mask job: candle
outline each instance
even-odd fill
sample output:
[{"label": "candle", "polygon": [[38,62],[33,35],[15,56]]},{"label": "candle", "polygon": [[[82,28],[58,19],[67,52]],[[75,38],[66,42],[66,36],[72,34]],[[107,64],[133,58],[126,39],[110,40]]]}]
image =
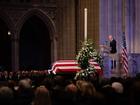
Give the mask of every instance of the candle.
[{"label": "candle", "polygon": [[84,8],[84,40],[87,41],[87,8]]}]

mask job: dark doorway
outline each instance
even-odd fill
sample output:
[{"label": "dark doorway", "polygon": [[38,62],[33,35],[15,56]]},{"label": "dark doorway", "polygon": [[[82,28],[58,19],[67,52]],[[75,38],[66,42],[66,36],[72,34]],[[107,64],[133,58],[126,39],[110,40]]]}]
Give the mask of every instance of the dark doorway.
[{"label": "dark doorway", "polygon": [[9,70],[7,71],[11,70],[11,34],[8,35],[8,32],[9,30],[5,22],[1,19],[0,20],[0,71],[5,70]]},{"label": "dark doorway", "polygon": [[40,70],[44,69],[48,69],[50,67],[51,61],[51,43],[48,29],[41,19],[36,16],[32,16],[24,23],[20,33],[20,64],[20,68],[21,70],[25,69],[27,70],[36,69]]}]

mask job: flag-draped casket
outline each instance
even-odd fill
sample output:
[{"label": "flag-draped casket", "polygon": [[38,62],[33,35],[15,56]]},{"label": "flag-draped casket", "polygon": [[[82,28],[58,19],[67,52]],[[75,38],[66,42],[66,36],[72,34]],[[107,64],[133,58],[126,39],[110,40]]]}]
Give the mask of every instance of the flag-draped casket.
[{"label": "flag-draped casket", "polygon": [[[81,68],[80,68],[78,63],[77,60],[59,60],[55,62],[54,62],[52,66],[51,72],[54,74],[63,73],[75,73],[81,70]],[[97,62],[92,61],[88,63],[90,63],[90,65],[91,65],[96,69],[99,75],[102,75],[103,72],[102,72],[101,68]]]}]

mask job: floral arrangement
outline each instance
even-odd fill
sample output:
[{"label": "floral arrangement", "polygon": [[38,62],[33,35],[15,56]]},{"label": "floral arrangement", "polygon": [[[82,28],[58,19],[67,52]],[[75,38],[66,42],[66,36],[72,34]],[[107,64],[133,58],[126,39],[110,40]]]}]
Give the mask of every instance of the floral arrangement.
[{"label": "floral arrangement", "polygon": [[94,66],[91,66],[89,61],[92,60],[98,63],[101,68],[103,68],[103,59],[99,52],[94,48],[94,45],[92,41],[90,40],[86,41],[85,40],[82,44],[82,47],[80,51],[79,51],[77,56],[76,57],[77,60],[79,65],[80,66],[82,70],[76,74],[75,79],[81,77],[86,78],[84,77],[88,77],[90,74],[94,74],[93,75],[97,73],[98,72]]}]

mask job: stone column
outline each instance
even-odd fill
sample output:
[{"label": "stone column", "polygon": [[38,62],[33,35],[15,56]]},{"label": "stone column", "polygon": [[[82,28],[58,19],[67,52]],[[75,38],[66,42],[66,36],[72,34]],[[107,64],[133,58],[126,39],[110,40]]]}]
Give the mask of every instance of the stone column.
[{"label": "stone column", "polygon": [[55,37],[54,36],[52,40],[51,38],[51,62],[53,62],[57,60],[58,59],[57,50],[58,49],[57,46],[57,38]]},{"label": "stone column", "polygon": [[75,59],[75,45],[76,47],[75,42],[75,0],[58,0],[58,15],[57,22],[58,36],[59,40],[58,38],[59,43],[58,46],[59,59]]},{"label": "stone column", "polygon": [[16,30],[15,32],[12,32],[12,71],[20,70],[19,69],[19,38],[17,36]]}]

